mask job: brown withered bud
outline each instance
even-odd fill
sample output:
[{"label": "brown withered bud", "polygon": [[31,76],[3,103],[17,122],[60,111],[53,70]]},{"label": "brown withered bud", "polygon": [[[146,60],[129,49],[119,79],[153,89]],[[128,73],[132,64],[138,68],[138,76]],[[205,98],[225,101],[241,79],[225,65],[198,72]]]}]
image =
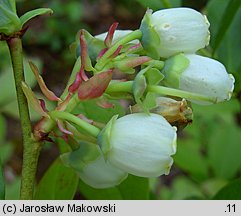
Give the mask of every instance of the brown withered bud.
[{"label": "brown withered bud", "polygon": [[[163,97],[160,97],[156,98],[156,107],[150,110],[151,113],[154,113],[162,115],[170,124],[178,127],[179,128],[184,128],[184,127],[192,122],[193,116],[192,109],[188,106],[187,102],[184,98],[180,101],[175,100],[171,98]],[[133,113],[142,111],[142,109],[139,105],[135,105],[131,107],[131,112]]]}]

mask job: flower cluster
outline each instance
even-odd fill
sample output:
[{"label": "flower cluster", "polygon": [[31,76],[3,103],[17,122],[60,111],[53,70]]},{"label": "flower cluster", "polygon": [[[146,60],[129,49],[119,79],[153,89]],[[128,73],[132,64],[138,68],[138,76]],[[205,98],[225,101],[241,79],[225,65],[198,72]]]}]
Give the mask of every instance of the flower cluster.
[{"label": "flower cluster", "polygon": [[[177,129],[182,128],[192,121],[192,110],[189,104],[194,103],[202,105],[208,105],[230,100],[234,86],[234,79],[232,75],[228,74],[224,66],[216,60],[196,54],[198,50],[208,45],[210,37],[208,19],[200,13],[190,8],[174,8],[153,12],[148,10],[143,18],[139,29],[134,31],[128,30],[116,30],[118,23],[114,23],[106,33],[94,36],[84,30],[80,30],[76,37],[76,41],[71,45],[71,50],[75,53],[77,60],[65,90],[60,98],[48,89],[34,64],[30,64],[42,91],[49,100],[53,100],[59,102],[54,110],[48,111],[43,100],[39,100],[27,85],[23,83],[22,88],[30,104],[42,117],[41,121],[35,127],[35,138],[41,140],[50,140],[52,136],[60,133],[67,143],[71,146],[72,150],[60,156],[66,166],[72,167],[84,182],[95,188],[106,188],[118,185],[130,174],[142,177],[155,177],[168,174],[173,163],[172,155],[176,152]],[[75,108],[81,103],[91,100],[104,109],[112,109],[114,105],[110,101],[110,99],[118,101],[127,98],[133,100],[126,112],[126,116],[118,118],[116,114],[107,122],[96,122],[86,116],[81,112],[76,114]],[[122,73],[125,79],[117,80],[112,79],[116,73]],[[56,133],[51,133],[56,125],[60,129]]]}]

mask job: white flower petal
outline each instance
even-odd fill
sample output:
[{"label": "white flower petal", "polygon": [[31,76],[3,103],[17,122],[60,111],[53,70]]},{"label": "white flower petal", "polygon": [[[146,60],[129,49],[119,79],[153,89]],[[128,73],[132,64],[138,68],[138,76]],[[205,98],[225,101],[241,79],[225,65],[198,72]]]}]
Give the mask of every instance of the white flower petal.
[{"label": "white flower petal", "polygon": [[117,119],[113,126],[110,141],[111,145],[111,149],[107,159],[114,165],[125,171],[137,176],[148,177],[154,177],[168,173],[173,161],[171,157],[176,151],[176,128],[172,127],[162,116],[155,114],[151,114],[149,115],[141,113],[134,113],[136,114],[127,115],[119,119]]},{"label": "white flower petal", "polygon": [[210,25],[206,17],[197,11],[189,8],[171,8],[157,11],[152,14],[152,24],[154,28],[160,36],[161,44],[159,50],[161,57],[168,57],[181,52],[188,53],[194,53],[198,50],[205,47],[209,42],[210,34],[208,29]]},{"label": "white flower petal", "polygon": [[123,180],[127,178],[128,174],[125,172],[115,167],[108,162],[105,161],[103,156],[100,156],[98,159],[86,165],[86,166],[83,171],[78,173],[80,178],[87,184],[95,188],[106,188],[113,187],[120,184]]},{"label": "white flower petal", "polygon": [[[216,98],[216,102],[221,102],[230,99],[232,92],[234,88],[234,77],[230,74],[228,74],[224,66],[219,62],[213,59],[192,54],[194,55],[186,55],[190,62],[188,68],[181,74],[180,79],[179,89],[196,93]],[[197,103],[206,104],[200,101],[194,101]]]}]

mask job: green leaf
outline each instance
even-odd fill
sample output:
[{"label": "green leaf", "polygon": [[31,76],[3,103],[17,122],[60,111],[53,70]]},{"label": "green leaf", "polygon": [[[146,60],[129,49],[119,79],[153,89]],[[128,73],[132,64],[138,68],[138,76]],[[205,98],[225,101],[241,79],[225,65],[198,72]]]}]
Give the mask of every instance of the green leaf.
[{"label": "green leaf", "polygon": [[[162,3],[165,1],[161,0],[147,0],[149,1],[143,0],[135,0],[139,3],[146,9],[146,8],[150,8],[154,10],[155,12],[155,10],[159,10],[163,8],[165,8],[165,4]],[[171,0],[169,1],[172,7],[180,7],[181,5],[181,0]]]},{"label": "green leaf", "polygon": [[21,182],[21,178],[19,177],[14,176],[14,175],[12,172],[11,174],[16,178],[10,182],[6,182],[5,197],[6,200],[17,200],[19,199],[20,189]]},{"label": "green leaf", "polygon": [[215,176],[220,178],[227,179],[233,178],[241,168],[241,156],[240,158],[241,147],[240,143],[241,137],[241,132],[240,128],[236,127],[235,124],[221,124],[219,123],[216,128],[213,132],[210,138],[208,146],[208,155],[210,164],[214,172]]},{"label": "green leaf", "polygon": [[120,191],[116,187],[112,188],[104,189],[95,189],[91,187],[84,183],[85,182],[80,181],[79,186],[80,193],[87,199],[90,200],[121,200],[122,198]]},{"label": "green leaf", "polygon": [[195,183],[188,178],[184,176],[178,176],[180,177],[176,177],[171,184],[171,187],[165,189],[170,191],[169,192],[168,194],[167,191],[164,190],[164,194],[161,189],[160,192],[160,198],[163,199],[181,200],[188,199],[203,199],[204,197],[204,196],[198,184]]},{"label": "green leaf", "polygon": [[178,150],[175,156],[174,157],[175,164],[190,175],[195,179],[199,181],[200,181],[204,180],[208,178],[208,169],[207,162],[201,152],[200,145],[197,140],[193,139],[188,140],[180,139],[178,141]]},{"label": "green leaf", "polygon": [[112,117],[113,116],[118,114],[119,116],[120,117],[124,115],[125,113],[124,109],[117,101],[111,100],[109,102],[114,104],[114,107],[112,108],[103,108],[96,105],[97,100],[88,100],[90,101],[83,102],[82,105],[78,106],[74,111],[76,114],[82,112],[86,115],[86,117],[93,120],[98,122],[107,123]]},{"label": "green leaf", "polygon": [[0,143],[0,156],[2,164],[5,164],[9,159],[12,155],[13,153],[14,147],[13,143],[9,142],[8,142],[4,141],[6,142]]},{"label": "green leaf", "polygon": [[[218,47],[214,56],[225,65],[229,73],[232,73],[235,77],[236,81],[235,86],[235,90],[238,91],[241,89],[241,75],[240,71],[241,67],[240,61],[240,57],[241,37],[238,36],[241,34],[240,22],[241,18],[241,8],[240,6],[237,12],[225,33],[219,47]],[[207,9],[207,15],[210,22],[211,42],[210,40],[212,48],[215,42],[215,38],[218,33],[219,28],[221,28],[222,24],[222,18],[226,18],[226,9],[230,1],[224,0],[210,0]],[[228,16],[232,16],[231,14]]]},{"label": "green leaf", "polygon": [[11,4],[12,11],[16,13],[16,0],[9,0],[10,6]]},{"label": "green leaf", "polygon": [[241,182],[241,178],[239,178],[222,188],[213,198],[215,200],[241,200],[241,186],[240,188]]},{"label": "green leaf", "polygon": [[144,200],[149,198],[149,188],[148,179],[144,178],[137,177],[135,176],[129,175],[127,179],[119,185],[119,186],[107,189],[95,189],[87,185],[81,181],[80,182],[79,188],[81,193],[86,199],[93,200],[135,200],[142,199]]},{"label": "green leaf", "polygon": [[127,200],[148,200],[149,198],[149,183],[148,178],[144,178],[135,176],[129,174],[128,178],[122,183],[118,186],[117,187],[119,188],[120,192],[122,195],[122,199]]},{"label": "green leaf", "polygon": [[209,179],[201,184],[201,188],[203,192],[204,191],[206,196],[209,198],[209,197],[213,197],[217,192],[225,186],[227,185],[227,181],[222,179],[216,178],[212,179],[214,178],[209,178]]},{"label": "green leaf", "polygon": [[20,17],[21,22],[22,26],[31,19],[37,16],[47,14],[51,14],[54,12],[51,9],[47,8],[41,8],[37,9],[34,10],[30,11],[29,11]]},{"label": "green leaf", "polygon": [[[225,10],[225,14],[222,17],[221,24],[220,22],[219,28],[214,38],[213,49],[213,53],[215,53],[215,52],[221,43],[225,35],[225,34],[229,28],[233,20],[241,5],[241,1],[239,0],[230,0],[228,5],[227,6]],[[219,3],[220,5],[220,2]]]},{"label": "green leaf", "polygon": [[56,159],[46,172],[39,183],[36,190],[35,197],[33,198],[40,200],[46,199],[49,200],[64,200],[62,199],[68,200],[73,199],[74,196],[77,188],[79,179],[78,178],[74,171],[70,168],[64,166],[60,160],[61,159]]},{"label": "green leaf", "polygon": [[5,198],[5,180],[4,179],[2,165],[0,160],[0,200],[4,200]]}]

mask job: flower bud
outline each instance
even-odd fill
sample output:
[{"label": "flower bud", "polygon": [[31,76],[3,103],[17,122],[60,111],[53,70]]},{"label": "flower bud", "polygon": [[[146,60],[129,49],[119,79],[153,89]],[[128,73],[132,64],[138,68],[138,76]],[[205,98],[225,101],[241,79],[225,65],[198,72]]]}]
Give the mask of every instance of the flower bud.
[{"label": "flower bud", "polygon": [[[148,10],[142,21],[141,27],[140,28],[143,34],[142,40],[142,44],[146,50],[150,53],[152,57],[157,59],[161,57],[167,58],[171,56],[181,52],[188,53],[194,53],[198,50],[205,47],[209,43],[210,35],[208,28],[209,28],[209,23],[206,17],[200,13],[192,9],[188,8],[171,8],[157,11],[152,14],[150,10]],[[156,37],[158,34],[158,38]],[[148,48],[152,47],[152,49]]]},{"label": "flower bud", "polygon": [[165,174],[167,175],[173,162],[171,155],[175,154],[176,150],[176,128],[171,126],[162,116],[155,114],[136,113],[134,114],[127,115],[116,120],[117,116],[114,116],[100,134],[98,138],[98,142],[106,158],[110,163],[127,172],[134,175],[144,177],[156,177]]},{"label": "flower bud", "polygon": [[[213,99],[213,103],[225,101],[230,99],[234,88],[234,78],[232,74],[228,74],[224,66],[219,62],[213,59],[193,54],[189,54],[184,56],[182,53],[167,60],[164,68],[163,72],[165,76],[164,83],[169,86],[174,87],[186,91],[206,96]],[[186,67],[182,67],[182,70],[179,71],[175,63],[177,63],[176,59],[180,59],[180,57],[185,57],[189,61],[189,65]],[[198,100],[192,100],[192,102],[205,105],[211,103]]]},{"label": "flower bud", "polygon": [[127,178],[128,174],[112,165],[108,161],[106,162],[100,149],[98,145],[90,143],[85,142],[81,142],[79,149],[76,150],[69,153],[66,153],[61,156],[62,161],[68,166],[73,168],[78,174],[82,181],[94,188],[106,188],[113,187],[119,184]]}]

